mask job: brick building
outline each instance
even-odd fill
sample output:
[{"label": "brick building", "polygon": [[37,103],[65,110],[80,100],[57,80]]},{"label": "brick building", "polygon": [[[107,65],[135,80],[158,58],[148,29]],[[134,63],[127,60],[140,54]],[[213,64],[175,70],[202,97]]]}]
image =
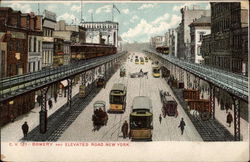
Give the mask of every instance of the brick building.
[{"label": "brick building", "polygon": [[210,16],[211,12],[210,10],[201,9],[199,6],[194,6],[191,8],[190,8],[186,6],[185,7],[181,9],[182,19],[180,24],[179,25],[178,30],[178,34],[177,53],[177,57],[180,58],[184,59],[189,60],[191,59],[190,52],[190,45],[191,41],[190,34],[190,30],[189,26],[193,21],[195,18],[199,18],[202,16]]},{"label": "brick building", "polygon": [[209,50],[207,45],[202,46],[202,51],[210,51],[210,53],[204,53],[205,63],[208,65],[216,67],[222,69],[245,75],[247,75],[248,71],[248,65],[247,67],[248,59],[248,32],[247,34],[248,28],[248,5],[244,5],[244,3],[237,2],[231,3],[219,3],[211,2],[211,36],[203,39],[206,42],[210,41]]},{"label": "brick building", "polygon": [[[8,77],[22,74],[27,73],[28,57],[28,35],[32,32],[30,27],[36,28],[34,27],[36,22],[30,22],[30,18],[22,19],[22,13],[19,11],[15,11],[8,7],[0,7],[0,32],[1,54],[0,60],[1,64],[1,77]],[[15,118],[25,113],[34,108],[35,102],[35,92],[30,92],[32,93],[27,94],[17,97],[13,100],[2,103],[0,111],[1,119],[0,124],[1,126],[11,121],[12,118]],[[34,26],[29,26],[33,24]]]}]

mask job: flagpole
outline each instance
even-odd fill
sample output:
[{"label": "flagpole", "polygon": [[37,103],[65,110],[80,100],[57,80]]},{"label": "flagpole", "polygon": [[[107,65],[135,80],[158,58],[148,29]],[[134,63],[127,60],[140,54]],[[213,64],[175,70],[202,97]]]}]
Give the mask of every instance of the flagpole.
[{"label": "flagpole", "polygon": [[113,3],[112,10],[112,23],[114,20],[114,5]]}]

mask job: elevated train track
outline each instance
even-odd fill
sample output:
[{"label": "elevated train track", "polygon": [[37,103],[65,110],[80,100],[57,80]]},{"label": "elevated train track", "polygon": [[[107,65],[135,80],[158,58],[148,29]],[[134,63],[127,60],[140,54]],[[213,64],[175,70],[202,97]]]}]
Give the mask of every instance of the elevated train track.
[{"label": "elevated train track", "polygon": [[145,50],[146,53],[153,54],[161,58],[166,61],[170,62],[172,64],[177,66],[182,69],[191,73],[208,82],[209,82],[218,87],[243,100],[248,103],[248,77],[243,76],[222,70],[214,68],[199,64],[195,64],[190,62],[185,61],[165,55],[159,53],[155,51],[149,50]]},{"label": "elevated train track", "polygon": [[6,101],[26,93],[42,88],[51,84],[71,77],[79,74],[85,71],[87,71],[95,68],[107,63],[124,55],[127,52],[124,52],[120,53],[108,56],[104,56],[92,59],[85,61],[81,61],[78,63],[67,65],[49,69],[46,69],[32,73],[16,76],[11,77],[0,80],[0,102]]}]

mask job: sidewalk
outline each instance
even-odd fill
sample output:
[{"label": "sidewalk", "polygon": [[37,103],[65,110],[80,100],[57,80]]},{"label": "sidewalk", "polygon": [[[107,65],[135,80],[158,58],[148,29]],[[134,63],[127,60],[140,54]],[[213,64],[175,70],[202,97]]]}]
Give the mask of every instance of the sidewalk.
[{"label": "sidewalk", "polygon": [[[231,124],[231,126],[230,128],[227,122],[226,124],[226,119],[227,115],[226,110],[221,110],[219,103],[218,105],[218,101],[215,97],[215,118],[230,132],[233,136],[234,134],[234,120]],[[240,118],[240,126],[241,140],[246,141],[248,141],[249,129],[249,125],[247,121],[242,118]],[[204,94],[204,98],[207,99],[209,98],[209,95],[205,92]],[[234,118],[234,113],[233,108],[231,111],[229,108],[228,112],[230,112]]]},{"label": "sidewalk", "polygon": [[[39,125],[39,113],[41,109],[42,108],[38,106],[38,103],[36,103],[35,106],[36,107],[26,114],[22,115],[15,119],[15,120],[12,124],[11,122],[7,124],[1,128],[1,140],[5,142],[12,141],[18,141],[23,137],[23,133],[21,128],[23,123],[24,123],[26,120],[29,127],[29,131],[30,131]],[[64,105],[67,101],[67,97],[60,97],[58,96],[56,104],[53,97],[53,100],[52,98],[53,106],[50,110],[49,107],[47,104],[47,109],[48,117],[53,114],[53,113]],[[76,95],[79,91],[79,83],[72,87],[72,97]]]}]

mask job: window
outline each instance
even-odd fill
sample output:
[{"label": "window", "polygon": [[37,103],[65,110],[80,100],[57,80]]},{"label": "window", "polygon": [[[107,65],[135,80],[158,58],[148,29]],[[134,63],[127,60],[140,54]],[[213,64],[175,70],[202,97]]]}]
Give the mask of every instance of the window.
[{"label": "window", "polygon": [[31,52],[31,45],[32,37],[29,37],[29,52]]},{"label": "window", "polygon": [[197,55],[200,56],[201,56],[201,50],[200,52],[201,48],[199,45],[197,48]]},{"label": "window", "polygon": [[40,47],[41,41],[38,41],[38,52],[40,52]]},{"label": "window", "polygon": [[34,48],[33,52],[36,52],[36,41],[37,41],[35,36],[34,38]]},{"label": "window", "polygon": [[36,66],[36,62],[33,62],[33,72],[34,72],[36,68],[35,64]]}]

